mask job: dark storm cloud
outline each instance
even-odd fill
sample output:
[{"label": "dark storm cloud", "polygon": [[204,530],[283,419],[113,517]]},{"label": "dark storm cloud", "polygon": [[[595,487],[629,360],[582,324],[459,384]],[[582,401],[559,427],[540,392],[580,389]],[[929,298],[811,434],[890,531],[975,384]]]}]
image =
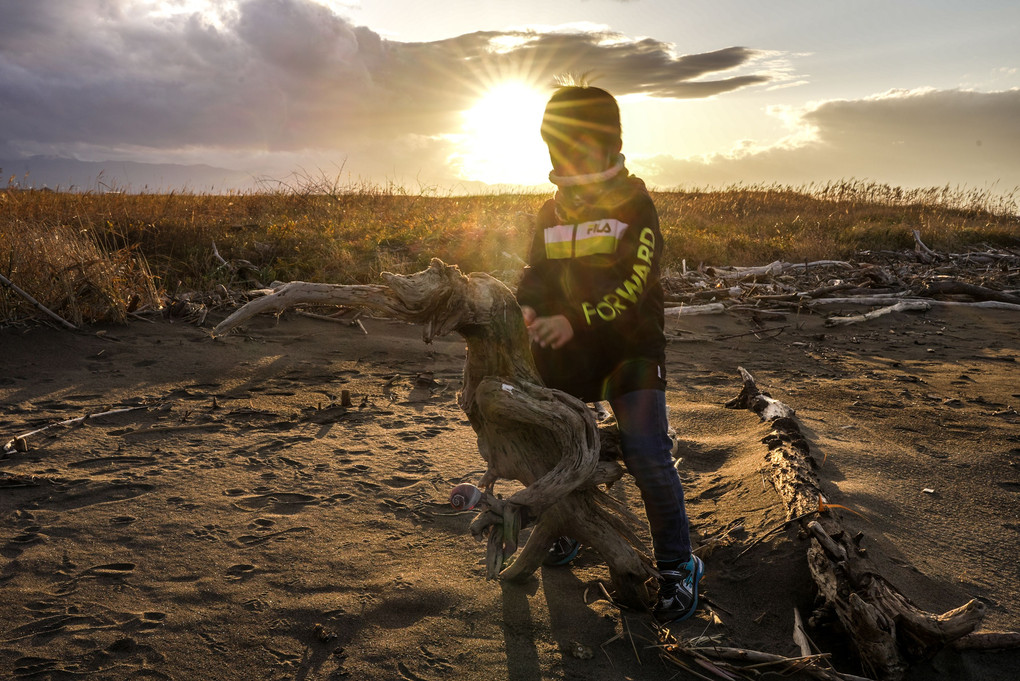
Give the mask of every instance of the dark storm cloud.
[{"label": "dark storm cloud", "polygon": [[0,153],[17,149],[56,153],[77,149],[129,146],[165,150],[202,147],[230,150],[296,151],[306,149],[355,147],[404,135],[432,136],[458,130],[458,112],[468,107],[486,85],[502,76],[523,75],[543,85],[562,72],[591,73],[598,84],[619,94],[640,92],[663,97],[704,97],[767,81],[766,75],[731,72],[752,62],[757,53],[737,47],[696,55],[675,55],[668,44],[649,39],[631,41],[615,34],[571,33],[481,32],[430,43],[402,43],[383,39],[368,28],[357,27],[312,0],[245,0],[213,21],[199,14],[154,18],[145,4],[128,0],[98,0],[70,3],[59,0],[0,0]]},{"label": "dark storm cloud", "polygon": [[645,177],[660,185],[726,185],[738,182],[776,182],[794,184],[854,178],[905,186],[937,186],[956,184],[978,187],[995,185],[1007,192],[1020,185],[1020,89],[996,92],[979,92],[960,90],[897,92],[860,100],[826,102],[799,116],[800,124],[813,131],[813,139],[762,150],[712,157],[703,161],[678,160],[665,157],[650,160]]}]

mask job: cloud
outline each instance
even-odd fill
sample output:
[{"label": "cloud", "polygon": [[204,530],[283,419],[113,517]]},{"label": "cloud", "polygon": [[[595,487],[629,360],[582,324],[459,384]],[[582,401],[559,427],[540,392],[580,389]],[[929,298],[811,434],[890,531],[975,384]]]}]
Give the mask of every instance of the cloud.
[{"label": "cloud", "polygon": [[976,187],[996,186],[1007,192],[1020,185],[1020,88],[995,92],[925,89],[912,91],[893,91],[860,100],[832,100],[814,105],[796,114],[785,109],[779,112],[793,129],[788,137],[767,148],[748,141],[730,153],[699,159],[676,159],[664,155],[639,161],[646,179],[660,186],[722,186],[737,183],[778,183],[799,185],[812,182],[854,178],[906,186],[939,186],[951,183]]},{"label": "cloud", "polygon": [[751,72],[760,53],[737,46],[703,54],[678,55],[670,44],[646,38],[634,39],[607,31],[485,31],[427,43],[389,41],[370,29],[356,26],[314,0],[243,0],[233,3],[208,3],[206,12],[153,13],[156,3],[139,0],[96,0],[71,4],[60,0],[0,0],[0,154],[22,153],[79,154],[101,159],[104,154],[170,156],[203,150],[236,157],[324,152],[347,155],[352,163],[415,172],[409,151],[430,149],[426,163],[443,157],[437,144],[423,142],[458,130],[459,112],[469,107],[485,85],[516,75],[544,85],[565,71],[598,75],[597,83],[619,94],[640,93],[663,97],[706,97],[769,81],[769,74]]}]

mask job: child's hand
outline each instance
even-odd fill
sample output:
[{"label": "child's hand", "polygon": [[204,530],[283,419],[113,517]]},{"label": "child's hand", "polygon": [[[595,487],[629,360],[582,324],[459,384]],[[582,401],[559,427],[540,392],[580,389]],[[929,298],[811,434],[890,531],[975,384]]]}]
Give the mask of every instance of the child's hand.
[{"label": "child's hand", "polygon": [[521,310],[524,320],[525,325],[530,326],[534,322],[537,317],[537,313],[533,307],[527,306],[521,306]]},{"label": "child's hand", "polygon": [[[531,340],[537,343],[542,347],[561,348],[573,338],[574,332],[569,320],[563,314],[544,317],[534,317],[528,325],[528,330]],[[527,324],[528,316],[525,312],[525,320]]]}]

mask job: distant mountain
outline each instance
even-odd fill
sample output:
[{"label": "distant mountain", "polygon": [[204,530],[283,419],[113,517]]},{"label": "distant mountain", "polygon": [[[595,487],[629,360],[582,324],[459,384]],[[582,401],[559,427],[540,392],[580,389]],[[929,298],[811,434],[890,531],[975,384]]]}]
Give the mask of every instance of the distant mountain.
[{"label": "distant mountain", "polygon": [[124,161],[89,162],[66,158],[43,156],[35,156],[26,159],[8,160],[0,159],[0,189],[9,186],[24,188],[101,192],[120,191],[132,193],[182,191],[197,193],[222,193],[255,189],[255,179],[248,173],[205,165],[157,164]]}]

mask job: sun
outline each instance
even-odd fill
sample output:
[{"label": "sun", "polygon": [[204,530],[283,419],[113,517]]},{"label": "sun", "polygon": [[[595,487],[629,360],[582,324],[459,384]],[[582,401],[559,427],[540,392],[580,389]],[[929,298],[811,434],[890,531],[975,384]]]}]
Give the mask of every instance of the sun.
[{"label": "sun", "polygon": [[506,81],[490,88],[483,93],[473,107],[463,112],[462,132],[454,137],[457,149],[452,160],[460,169],[462,178],[493,184],[541,184],[551,168],[548,153],[540,135],[541,120],[547,96],[536,88],[522,81]]}]

